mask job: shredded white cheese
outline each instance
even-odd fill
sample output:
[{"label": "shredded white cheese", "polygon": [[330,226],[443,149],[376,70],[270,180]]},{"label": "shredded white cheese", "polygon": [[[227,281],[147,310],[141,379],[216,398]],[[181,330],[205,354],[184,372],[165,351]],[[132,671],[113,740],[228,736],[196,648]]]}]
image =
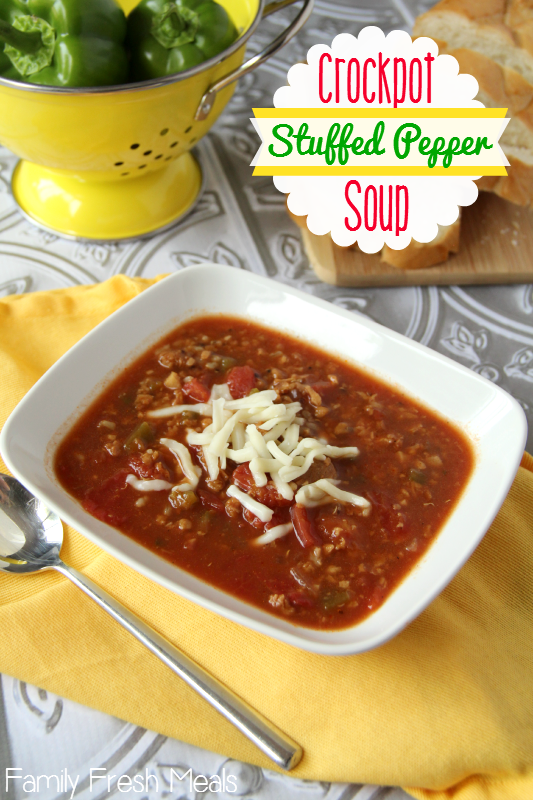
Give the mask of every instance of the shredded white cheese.
[{"label": "shredded white cheese", "polygon": [[129,474],[126,478],[126,482],[136,490],[141,492],[160,491],[172,489],[173,485],[167,481],[159,479],[147,480],[139,479],[133,474]]},{"label": "shredded white cheese", "polygon": [[293,530],[293,525],[291,521],[290,523],[278,525],[271,528],[261,535],[252,541],[252,544],[257,545],[264,545],[283,537]]},{"label": "shredded white cheese", "polygon": [[362,497],[353,493],[339,489],[337,485],[339,481],[334,481],[327,479],[321,479],[313,483],[303,486],[299,489],[295,496],[296,502],[309,508],[315,507],[330,502],[332,498],[344,503],[355,505],[363,509],[363,515],[367,515],[370,511],[371,505],[369,501]]},{"label": "shredded white cheese", "polygon": [[245,463],[250,461],[257,456],[256,450],[251,445],[244,447],[240,450],[234,450],[228,449],[226,454],[228,458],[229,458],[237,463]]},{"label": "shredded white cheese", "polygon": [[260,392],[256,392],[245,397],[229,401],[225,404],[228,410],[237,410],[241,408],[252,408],[260,406],[268,407],[277,399],[277,393],[273,390],[265,390]]},{"label": "shredded white cheese", "polygon": [[231,393],[227,384],[214,384],[211,391],[211,399],[213,400],[217,399],[221,397],[229,401],[233,400]]},{"label": "shredded white cheese", "polygon": [[151,410],[146,413],[149,418],[162,418],[175,415],[187,411],[191,411],[203,416],[212,416],[212,407],[211,403],[199,403],[195,404],[185,404],[172,406]]},{"label": "shredded white cheese", "polygon": [[[297,401],[285,404],[280,401],[275,390],[257,391],[243,398],[233,399],[227,384],[216,384],[212,387],[210,399],[207,403],[173,406],[148,412],[148,416],[154,418],[170,416],[185,411],[193,411],[203,416],[212,416],[212,421],[201,433],[188,428],[186,438],[188,444],[201,447],[204,462],[211,480],[216,480],[221,469],[226,469],[227,458],[236,463],[248,463],[256,486],[263,487],[271,480],[282,497],[311,508],[335,500],[357,506],[366,514],[370,512],[370,503],[358,495],[338,489],[335,482],[324,479],[303,487],[295,493],[294,480],[306,474],[313,462],[328,458],[355,458],[360,454],[357,447],[339,447],[328,444],[326,440],[309,437],[300,439],[300,428],[306,422],[299,414],[303,406]],[[186,447],[175,440],[161,438],[161,443],[167,446],[178,459],[186,480],[177,486],[178,490],[187,491],[196,489],[202,471],[192,463],[190,454]],[[237,498],[241,504],[264,522],[270,521],[273,511],[233,485],[227,491],[228,496]]]},{"label": "shredded white cheese", "polygon": [[239,489],[234,485],[231,485],[227,490],[227,494],[231,497],[235,497],[242,505],[256,516],[263,522],[268,522],[272,519],[273,511],[263,504],[257,501],[244,492]]},{"label": "shredded white cheese", "polygon": [[274,458],[281,462],[283,465],[290,466],[292,463],[292,457],[282,451],[278,445],[273,441],[268,441],[266,445],[268,450]]},{"label": "shredded white cheese", "polygon": [[235,451],[237,451],[244,448],[246,443],[245,432],[245,428],[242,422],[237,422],[232,433],[231,440],[232,446]]},{"label": "shredded white cheese", "polygon": [[292,501],[294,497],[294,490],[290,484],[280,478],[278,473],[274,472],[270,475],[279,494],[284,498],[290,501]]},{"label": "shredded white cheese", "polygon": [[225,457],[228,446],[228,442],[233,432],[234,427],[240,419],[241,411],[237,411],[236,413],[229,417],[214,436],[209,444],[209,451],[220,458]]},{"label": "shredded white cheese", "polygon": [[202,474],[201,468],[193,465],[189,450],[181,443],[172,439],[163,438],[159,441],[164,445],[175,455],[178,460],[183,473],[186,479],[186,482],[179,484],[174,487],[180,491],[190,491],[196,489]]}]

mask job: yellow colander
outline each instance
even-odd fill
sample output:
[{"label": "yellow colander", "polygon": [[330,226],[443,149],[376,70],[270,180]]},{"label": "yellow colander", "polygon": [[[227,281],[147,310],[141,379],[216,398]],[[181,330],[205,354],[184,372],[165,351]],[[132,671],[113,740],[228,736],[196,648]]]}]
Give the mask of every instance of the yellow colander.
[{"label": "yellow colander", "polygon": [[[0,142],[21,158],[14,171],[12,182],[13,195],[22,212],[39,226],[70,237],[97,240],[117,240],[150,234],[174,224],[191,209],[198,198],[202,182],[201,168],[190,150],[215,122],[232,95],[236,80],[262,63],[289,41],[306,21],[311,11],[313,0],[307,0],[292,23],[260,53],[243,64],[246,42],[262,18],[296,0],[275,0],[265,5],[264,0],[218,0],[228,11],[241,35],[226,51],[196,67],[163,79],[111,87],[98,87],[87,89],[47,87],[0,78]],[[138,0],[119,0],[127,14]]]}]

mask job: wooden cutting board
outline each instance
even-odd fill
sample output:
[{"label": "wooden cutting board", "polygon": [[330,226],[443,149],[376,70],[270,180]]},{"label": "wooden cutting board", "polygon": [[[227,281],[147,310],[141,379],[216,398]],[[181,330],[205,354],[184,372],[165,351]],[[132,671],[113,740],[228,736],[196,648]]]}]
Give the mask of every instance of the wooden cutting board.
[{"label": "wooden cutting board", "polygon": [[371,255],[363,253],[356,247],[343,248],[335,245],[329,235],[321,236],[314,235],[306,228],[305,217],[292,217],[300,225],[305,248],[314,271],[321,280],[339,286],[386,286],[515,283],[533,283],[533,211],[508,202],[489,192],[480,192],[479,198],[473,205],[462,210],[460,245],[459,252],[453,255],[444,263],[429,268],[412,270],[399,269],[381,261],[379,254]]}]

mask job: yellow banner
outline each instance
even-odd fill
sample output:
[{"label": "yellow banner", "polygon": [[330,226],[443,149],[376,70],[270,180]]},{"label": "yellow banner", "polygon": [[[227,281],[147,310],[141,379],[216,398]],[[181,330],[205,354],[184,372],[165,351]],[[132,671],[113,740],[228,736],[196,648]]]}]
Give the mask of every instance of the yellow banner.
[{"label": "yellow banner", "polygon": [[[252,110],[256,118],[328,118],[344,118],[348,119],[359,118],[406,118],[406,108],[387,108],[383,109],[363,108],[266,108],[253,108]],[[423,108],[419,109],[409,108],[408,113],[408,119],[437,118],[470,118],[475,119],[504,118],[508,109],[504,108]]]},{"label": "yellow banner", "polygon": [[468,167],[451,167],[447,169],[443,167],[436,167],[432,169],[425,167],[385,167],[381,168],[375,167],[356,167],[336,166],[314,167],[254,167],[253,176],[348,176],[352,177],[363,176],[435,176],[463,176],[477,178],[481,176],[507,176],[506,167],[488,166],[476,166],[474,170]]},{"label": "yellow banner", "polygon": [[505,118],[506,109],[463,108],[457,109],[409,109],[407,114],[405,109],[254,109],[256,116],[251,120],[263,143],[252,162],[255,176],[300,175],[452,176],[505,176],[508,162],[498,142],[509,120]]}]

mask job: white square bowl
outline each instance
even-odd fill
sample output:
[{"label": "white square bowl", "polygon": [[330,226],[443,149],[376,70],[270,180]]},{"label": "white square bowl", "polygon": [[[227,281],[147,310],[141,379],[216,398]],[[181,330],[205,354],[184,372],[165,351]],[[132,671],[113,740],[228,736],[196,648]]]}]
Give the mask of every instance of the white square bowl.
[{"label": "white square bowl", "polygon": [[[322,654],[339,655],[358,653],[380,645],[398,633],[442,591],[475,549],[490,525],[511,486],[525,446],[527,427],[524,413],[516,401],[502,389],[455,362],[372,321],[265,278],[220,265],[201,265],[183,270],[159,282],[122,307],[75,345],[42,377],[11,414],[0,437],[0,449],[8,467],[20,481],[78,531],[112,555],[149,578],[216,613],[289,644]],[[120,371],[170,331],[191,317],[212,313],[239,316],[295,336],[354,363],[433,410],[465,432],[474,449],[475,463],[470,480],[452,513],[425,555],[379,609],[360,623],[344,630],[324,631],[298,627],[239,600],[163,560],[122,533],[89,515],[60,485],[52,469],[55,448],[77,418]]]}]

